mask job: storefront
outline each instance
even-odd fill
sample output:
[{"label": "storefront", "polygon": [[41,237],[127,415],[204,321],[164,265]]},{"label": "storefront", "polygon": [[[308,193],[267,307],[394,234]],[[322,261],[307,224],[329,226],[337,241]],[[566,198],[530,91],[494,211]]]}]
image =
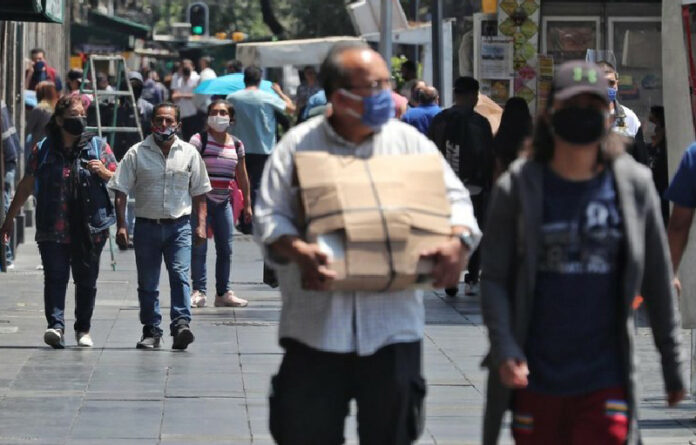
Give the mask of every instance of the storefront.
[{"label": "storefront", "polygon": [[650,106],[662,105],[661,0],[605,1],[526,0],[499,0],[497,14],[477,14],[474,18],[474,73],[482,82],[484,90],[501,103],[513,95],[525,98],[533,110],[543,107],[549,90],[555,67],[568,60],[586,58],[590,49],[596,52],[596,60],[606,60],[615,65],[620,75],[619,101],[636,112],[643,122],[647,122]]}]

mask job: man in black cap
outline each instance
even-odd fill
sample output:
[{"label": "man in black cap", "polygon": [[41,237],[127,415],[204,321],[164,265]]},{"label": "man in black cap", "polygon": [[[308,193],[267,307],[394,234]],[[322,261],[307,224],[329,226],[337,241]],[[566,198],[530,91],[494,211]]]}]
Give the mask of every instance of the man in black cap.
[{"label": "man in black cap", "polygon": [[[484,230],[486,202],[491,190],[494,164],[493,147],[493,136],[490,124],[486,118],[473,110],[478,101],[479,85],[478,81],[471,77],[459,77],[454,84],[454,105],[436,115],[431,124],[428,135],[436,144],[454,171],[467,188],[472,200],[475,215],[480,227]],[[477,250],[470,259],[465,280],[465,292],[469,295],[477,294],[478,290],[480,257]],[[446,293],[452,297],[458,293],[458,288],[447,288]]]}]

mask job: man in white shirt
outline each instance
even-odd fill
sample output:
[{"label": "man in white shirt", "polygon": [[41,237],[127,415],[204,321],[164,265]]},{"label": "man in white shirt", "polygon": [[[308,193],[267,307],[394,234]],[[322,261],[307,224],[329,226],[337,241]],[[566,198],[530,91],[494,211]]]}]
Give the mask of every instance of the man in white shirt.
[{"label": "man in white shirt", "polygon": [[[283,303],[279,331],[280,343],[285,353],[279,372],[273,379],[270,400],[270,427],[272,436],[279,444],[343,444],[344,423],[351,398],[357,401],[360,444],[400,445],[413,443],[422,432],[425,383],[421,375],[421,354],[424,325],[423,291],[412,290],[393,292],[330,292],[328,287],[334,275],[318,245],[302,240],[302,218],[294,172],[293,153],[301,151],[319,151],[362,158],[378,155],[406,156],[421,153],[439,153],[435,145],[413,127],[392,118],[394,109],[391,95],[389,70],[381,56],[362,43],[336,45],[329,53],[320,70],[323,86],[334,111],[331,117],[314,118],[290,130],[272,152],[264,170],[255,211],[254,233],[278,272]],[[437,287],[445,287],[457,283],[469,251],[475,247],[480,235],[467,191],[443,158],[443,172],[451,213],[452,238],[431,251],[437,265],[432,274]]]},{"label": "man in white shirt", "polygon": [[189,273],[191,256],[192,234],[190,219],[192,207],[196,207],[199,223],[193,237],[197,245],[205,241],[206,200],[205,194],[212,189],[203,160],[194,146],[179,139],[176,134],[180,126],[179,108],[171,103],[165,102],[153,107],[152,134],[143,141],[131,147],[123,158],[108,185],[116,194],[115,203],[117,214],[117,244],[124,250],[128,245],[128,234],[125,217],[126,197],[129,193],[135,197],[135,216],[134,242],[138,280],[138,294],[143,335],[137,345],[139,349],[159,348],[163,332],[160,326],[162,318],[159,308],[159,281],[162,257],[168,270],[171,293],[170,327],[173,338],[172,349],[184,349],[195,339],[189,327],[191,319]]},{"label": "man in white shirt", "polygon": [[189,59],[183,59],[180,74],[174,77],[171,84],[172,96],[172,100],[179,108],[181,112],[181,129],[184,141],[189,141],[194,134],[201,130],[202,124],[198,114],[198,110],[194,101],[194,95],[193,91],[198,85],[200,77],[194,69],[193,62]]}]

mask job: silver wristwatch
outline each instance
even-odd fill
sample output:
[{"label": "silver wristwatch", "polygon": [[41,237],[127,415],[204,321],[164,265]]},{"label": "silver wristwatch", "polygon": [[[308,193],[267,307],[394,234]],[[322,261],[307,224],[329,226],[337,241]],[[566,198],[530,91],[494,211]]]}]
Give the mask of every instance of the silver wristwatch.
[{"label": "silver wristwatch", "polygon": [[457,236],[462,244],[464,246],[468,249],[469,253],[473,251],[475,246],[475,240],[473,234],[469,231],[465,231],[458,234],[457,235]]}]

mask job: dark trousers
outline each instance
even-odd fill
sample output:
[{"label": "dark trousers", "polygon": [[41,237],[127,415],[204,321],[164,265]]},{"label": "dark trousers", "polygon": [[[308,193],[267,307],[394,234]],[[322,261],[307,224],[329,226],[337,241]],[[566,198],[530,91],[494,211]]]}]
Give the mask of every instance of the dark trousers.
[{"label": "dark trousers", "polygon": [[[45,314],[49,328],[65,330],[64,314],[66,293],[71,268],[75,285],[75,320],[74,328],[76,332],[90,332],[91,320],[95,304],[96,286],[99,269],[99,257],[95,260],[85,262],[81,257],[72,253],[69,244],[53,242],[38,242],[44,271],[44,294]],[[95,247],[100,255],[106,240],[103,240]]]},{"label": "dark trousers", "polygon": [[[245,161],[250,184],[250,194],[252,209],[255,204],[256,195],[259,188],[264,167],[269,155],[255,154],[246,153],[245,156]],[[242,233],[249,234],[252,232],[251,224],[248,224],[240,220],[239,228]]]},{"label": "dark trousers", "polygon": [[279,372],[272,380],[272,389],[270,399],[270,428],[272,436],[279,445],[336,445],[344,443],[344,423],[349,410],[349,401],[355,398],[358,408],[357,415],[360,445],[404,445],[414,443],[422,431],[424,422],[423,404],[426,391],[425,382],[421,375],[421,356],[422,342],[392,344],[379,350],[371,356],[358,356],[354,353],[342,354],[318,351],[293,340],[283,339],[280,343],[286,350]]},{"label": "dark trousers", "polygon": [[[484,191],[476,195],[471,196],[472,203],[475,217],[482,231],[484,230],[487,205],[487,193]],[[477,248],[470,258],[467,267],[467,273],[465,277],[465,282],[471,284],[478,283],[479,279],[480,265],[480,250]]]}]

